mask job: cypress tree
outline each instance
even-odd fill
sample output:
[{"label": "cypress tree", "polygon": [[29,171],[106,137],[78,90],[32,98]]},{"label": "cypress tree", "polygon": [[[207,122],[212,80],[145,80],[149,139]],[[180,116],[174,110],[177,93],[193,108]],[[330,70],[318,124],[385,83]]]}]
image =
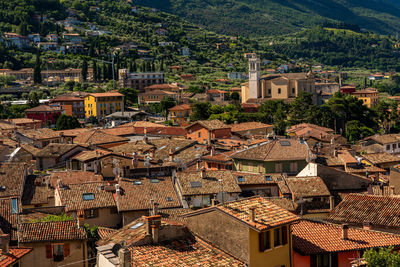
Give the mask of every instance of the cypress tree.
[{"label": "cypress tree", "polygon": [[41,66],[40,55],[40,49],[37,49],[36,58],[34,69],[33,79],[35,84],[41,84],[42,80],[41,73],[41,69],[40,64]]},{"label": "cypress tree", "polygon": [[112,64],[108,64],[108,69],[107,74],[108,72],[108,78],[107,76],[108,80],[111,80],[113,77],[112,68]]},{"label": "cypress tree", "polygon": [[82,64],[82,68],[81,72],[83,81],[86,82],[88,73],[88,65],[86,59],[84,59]]},{"label": "cypress tree", "polygon": [[97,65],[95,60],[93,60],[93,79],[96,83],[98,80]]}]

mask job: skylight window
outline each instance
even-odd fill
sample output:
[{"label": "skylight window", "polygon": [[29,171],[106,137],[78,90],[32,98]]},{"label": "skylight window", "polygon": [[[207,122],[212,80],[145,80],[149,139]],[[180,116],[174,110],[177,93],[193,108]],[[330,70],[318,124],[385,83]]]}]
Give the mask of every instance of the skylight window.
[{"label": "skylight window", "polygon": [[237,178],[238,182],[245,182],[245,178],[242,176],[238,176]]},{"label": "skylight window", "polygon": [[11,198],[11,202],[12,214],[18,214],[19,209],[18,208],[18,200],[17,198],[13,198],[12,200]]},{"label": "skylight window", "polygon": [[133,181],[133,185],[140,185],[143,183],[140,181]]},{"label": "skylight window", "polygon": [[198,188],[202,187],[202,183],[199,181],[192,181],[191,183],[190,181],[190,186],[193,188]]},{"label": "skylight window", "polygon": [[161,181],[157,179],[151,179],[150,182],[153,183],[158,183]]},{"label": "skylight window", "polygon": [[158,149],[159,151],[164,149],[166,146],[165,145],[163,146]]},{"label": "skylight window", "polygon": [[130,227],[132,229],[136,229],[145,224],[143,223],[145,222],[139,222]]},{"label": "skylight window", "polygon": [[266,181],[272,181],[272,177],[268,175],[265,176]]},{"label": "skylight window", "polygon": [[84,193],[82,196],[84,201],[94,200],[95,198],[94,194],[92,193]]},{"label": "skylight window", "polygon": [[173,201],[172,200],[172,197],[168,197],[165,199],[169,202]]},{"label": "skylight window", "polygon": [[289,141],[283,140],[281,142],[280,140],[280,145],[283,146],[291,146],[291,143]]}]

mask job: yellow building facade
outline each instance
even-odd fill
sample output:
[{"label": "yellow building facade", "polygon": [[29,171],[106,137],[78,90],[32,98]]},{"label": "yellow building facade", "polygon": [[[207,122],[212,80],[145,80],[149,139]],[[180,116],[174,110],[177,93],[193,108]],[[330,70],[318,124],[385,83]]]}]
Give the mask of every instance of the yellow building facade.
[{"label": "yellow building facade", "polygon": [[369,108],[376,106],[378,103],[378,93],[377,89],[373,88],[368,88],[360,90],[359,90],[351,94],[354,96],[358,99],[364,102],[362,103]]},{"label": "yellow building facade", "polygon": [[104,93],[95,93],[85,96],[84,100],[85,110],[85,118],[94,117],[98,117],[96,118],[104,117],[111,114],[115,112],[124,111],[124,95],[117,92],[108,92]]}]

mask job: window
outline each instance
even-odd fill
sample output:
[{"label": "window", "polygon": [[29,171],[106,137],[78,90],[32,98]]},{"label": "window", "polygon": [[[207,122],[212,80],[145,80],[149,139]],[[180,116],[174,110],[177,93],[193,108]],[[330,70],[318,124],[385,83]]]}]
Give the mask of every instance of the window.
[{"label": "window", "polygon": [[278,88],[278,94],[281,94],[281,88]]},{"label": "window", "polygon": [[290,165],[290,172],[293,173],[297,172],[298,171],[298,167],[297,162],[291,162]]},{"label": "window", "polygon": [[245,182],[245,178],[242,176],[238,176],[237,178],[238,182]]},{"label": "window", "polygon": [[267,250],[271,249],[270,236],[270,231],[265,231],[267,232],[263,232],[259,233],[259,248],[260,252],[263,252]]},{"label": "window", "polygon": [[277,228],[273,230],[274,236],[274,247],[276,247],[282,245],[282,240],[281,236],[282,230],[281,228]]},{"label": "window", "polygon": [[65,257],[69,256],[70,252],[70,245],[67,243],[63,243],[65,244],[50,244],[46,245],[46,258],[52,258],[55,262],[59,262],[64,260]]},{"label": "window", "polygon": [[390,145],[387,145],[386,148],[386,150],[390,150]]},{"label": "window", "polygon": [[198,132],[198,138],[201,138],[201,132]]},{"label": "window", "polygon": [[99,217],[98,212],[99,214],[98,209],[89,209],[84,211],[85,213],[85,219],[94,218],[98,217],[98,215]]},{"label": "window", "polygon": [[393,144],[392,146],[394,150],[395,149],[397,148],[397,144]]},{"label": "window", "polygon": [[253,164],[254,163],[250,162],[248,164],[248,171],[252,172],[253,170]]},{"label": "window", "polygon": [[268,89],[268,93],[270,96],[271,92],[271,89]]},{"label": "window", "polygon": [[275,163],[275,173],[281,173],[282,171],[282,163]]},{"label": "window", "polygon": [[295,88],[292,88],[292,94],[295,94]]},{"label": "window", "polygon": [[12,198],[11,201],[12,214],[18,214],[19,210],[18,205],[18,199],[16,198]]}]

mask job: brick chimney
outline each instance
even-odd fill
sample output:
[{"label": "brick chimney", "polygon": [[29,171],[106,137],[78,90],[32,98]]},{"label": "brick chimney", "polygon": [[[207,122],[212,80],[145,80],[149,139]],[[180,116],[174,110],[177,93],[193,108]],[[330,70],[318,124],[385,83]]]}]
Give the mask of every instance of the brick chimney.
[{"label": "brick chimney", "polygon": [[157,215],[153,216],[149,216],[145,217],[146,223],[146,234],[151,236],[153,240],[155,243],[159,242],[159,227],[161,224],[161,215]]},{"label": "brick chimney", "polygon": [[117,196],[121,196],[121,189],[119,184],[115,184],[115,187]]},{"label": "brick chimney", "polygon": [[390,196],[396,195],[395,194],[395,186],[391,186],[389,187],[389,191],[390,193],[389,192]]},{"label": "brick chimney", "polygon": [[159,241],[159,226],[156,224],[154,224],[151,226],[152,230],[152,235],[153,241],[154,243],[158,243]]},{"label": "brick chimney", "polygon": [[330,210],[333,210],[335,206],[335,201],[334,196],[330,196],[329,198],[330,204]]},{"label": "brick chimney", "polygon": [[128,248],[127,247],[123,247],[118,251],[119,265],[121,267],[130,267],[131,265],[131,254]]},{"label": "brick chimney", "polygon": [[0,237],[0,247],[2,251],[2,254],[4,254],[8,255],[9,253],[9,246],[10,238],[9,234],[1,234]]},{"label": "brick chimney", "polygon": [[347,224],[342,224],[342,239],[344,240],[348,240],[348,233],[349,225]]},{"label": "brick chimney", "polygon": [[169,155],[168,153],[169,157],[169,161],[172,162],[174,161],[174,153],[172,149],[169,149]]},{"label": "brick chimney", "polygon": [[79,210],[77,216],[77,227],[79,228],[83,227],[84,223],[84,212],[83,210]]}]

